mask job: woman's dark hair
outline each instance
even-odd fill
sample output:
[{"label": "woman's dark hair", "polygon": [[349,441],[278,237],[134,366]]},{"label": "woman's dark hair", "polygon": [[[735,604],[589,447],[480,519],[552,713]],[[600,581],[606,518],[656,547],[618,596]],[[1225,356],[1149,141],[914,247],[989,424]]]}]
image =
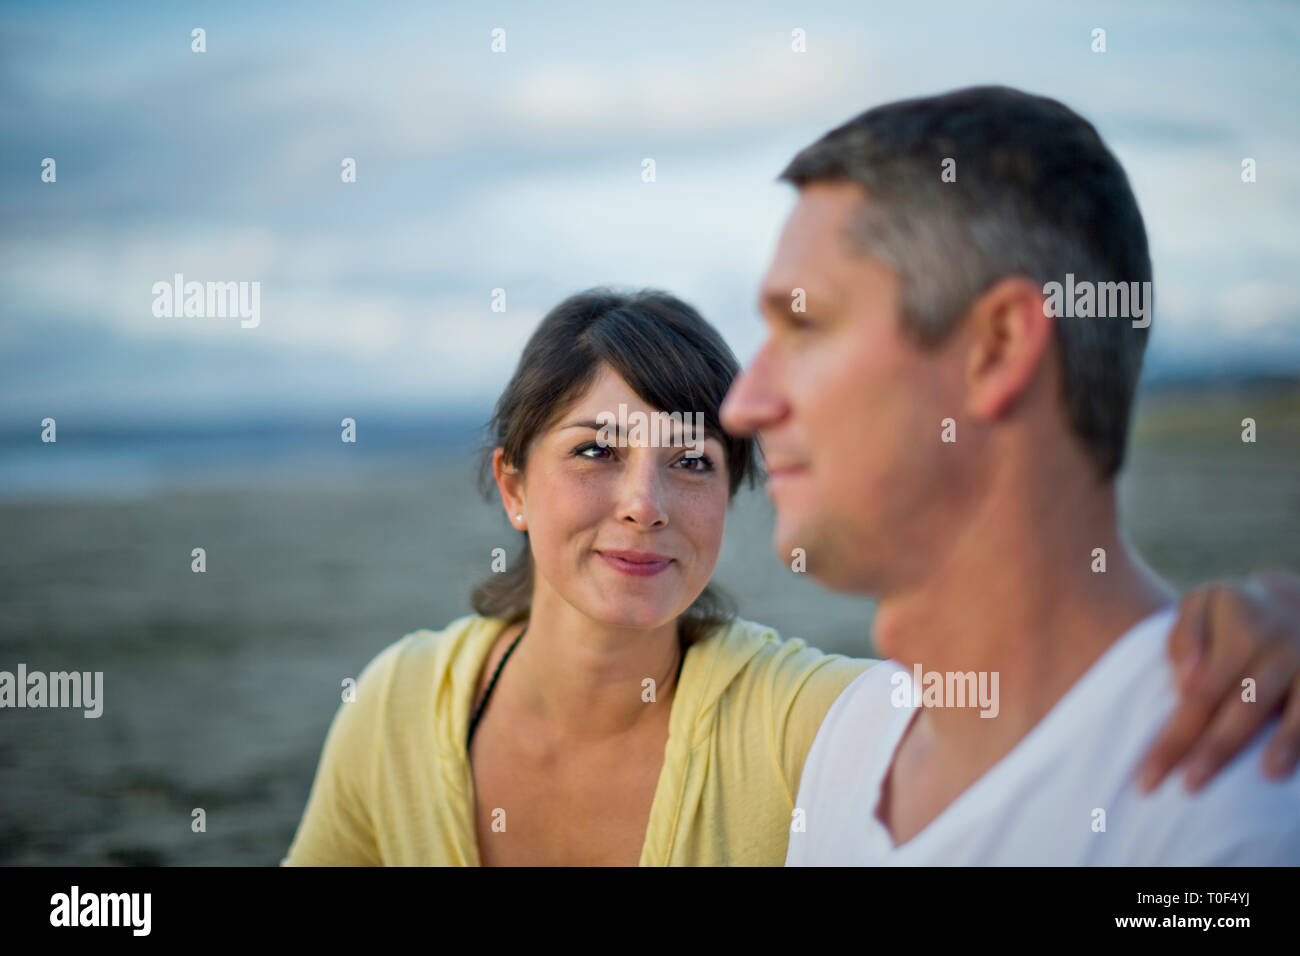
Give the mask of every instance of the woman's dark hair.
[{"label": "woman's dark hair", "polygon": [[[501,447],[507,465],[523,471],[534,440],[551,426],[559,414],[588,389],[605,363],[644,401],[662,411],[703,412],[706,433],[720,440],[725,450],[731,497],[745,481],[752,487],[757,471],[753,440],[727,435],[719,420],[719,406],[741,367],[722,338],[692,307],[666,292],[650,289],[628,294],[597,287],[570,296],[549,312],[532,335],[488,423],[480,461],[480,485],[490,501],[495,488],[492,467],[493,449]],[[533,591],[533,566],[526,531],[522,554],[505,572],[492,574],[476,586],[470,600],[476,613],[515,622],[528,616]],[[679,620],[679,637],[688,645],[731,619],[736,613],[730,598],[710,583]]]}]

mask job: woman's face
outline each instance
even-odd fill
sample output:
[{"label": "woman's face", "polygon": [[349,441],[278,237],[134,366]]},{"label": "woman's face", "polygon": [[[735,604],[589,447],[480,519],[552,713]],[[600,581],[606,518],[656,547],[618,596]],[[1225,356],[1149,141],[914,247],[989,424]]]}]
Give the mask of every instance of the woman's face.
[{"label": "woman's face", "polygon": [[[587,617],[615,626],[653,628],[674,620],[691,605],[710,580],[719,553],[728,503],[728,477],[722,444],[711,435],[698,445],[699,435],[673,424],[673,445],[656,447],[633,430],[637,412],[650,418],[660,410],[648,405],[610,367],[603,365],[591,387],[534,442],[522,478],[503,473],[500,449],[496,454],[497,477],[512,523],[528,530],[535,571],[535,588],[548,588]],[[614,416],[609,445],[600,446],[600,426]],[[616,432],[620,403],[626,406],[628,435]],[[699,409],[673,409],[689,427]],[[694,448],[704,451],[700,458],[687,455]]]}]

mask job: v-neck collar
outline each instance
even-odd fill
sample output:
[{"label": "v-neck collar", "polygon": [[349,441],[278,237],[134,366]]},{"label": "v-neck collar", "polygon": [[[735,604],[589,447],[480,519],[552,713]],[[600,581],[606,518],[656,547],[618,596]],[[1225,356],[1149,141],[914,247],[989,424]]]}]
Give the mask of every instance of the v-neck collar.
[{"label": "v-neck collar", "polygon": [[[988,814],[980,807],[990,802],[989,794],[997,794],[1015,781],[1025,766],[1033,766],[1043,753],[1059,749],[1061,733],[1057,728],[1077,726],[1084,720],[1098,686],[1104,686],[1114,673],[1122,671],[1128,659],[1142,651],[1139,639],[1154,622],[1173,617],[1177,608],[1166,604],[1138,620],[1109,646],[1010,750],[953,799],[943,810],[907,841],[896,845],[891,832],[877,815],[885,783],[903,740],[919,707],[899,708],[897,717],[881,731],[886,743],[878,749],[873,775],[872,800],[867,824],[869,844],[877,859],[903,863],[918,853],[923,860],[930,844],[943,839],[963,819],[970,825]],[[912,692],[911,672],[891,661],[909,679],[905,684],[910,700]]]},{"label": "v-neck collar", "polygon": [[[454,827],[460,857],[466,865],[482,866],[477,838],[476,793],[471,765],[465,744],[478,681],[493,646],[509,624],[500,618],[475,618],[456,646],[448,649],[453,655],[449,668],[451,692],[442,707],[435,707],[435,721],[448,790],[459,795],[460,799],[448,801],[447,809],[456,817]],[[690,751],[696,743],[695,729],[700,709],[701,696],[712,675],[701,673],[699,647],[705,640],[722,640],[723,634],[716,634],[688,646],[682,661],[680,679],[674,691],[663,763],[652,801],[638,864],[645,866],[668,865],[682,802]],[[671,821],[667,827],[657,826],[659,820]],[[717,655],[707,655],[712,663]]]}]

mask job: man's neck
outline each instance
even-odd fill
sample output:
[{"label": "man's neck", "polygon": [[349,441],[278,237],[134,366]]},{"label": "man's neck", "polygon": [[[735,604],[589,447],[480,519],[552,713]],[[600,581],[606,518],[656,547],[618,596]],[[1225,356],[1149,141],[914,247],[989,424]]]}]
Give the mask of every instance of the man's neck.
[{"label": "man's neck", "polygon": [[891,659],[924,673],[975,673],[997,690],[996,718],[980,717],[987,706],[922,707],[900,744],[882,802],[881,817],[900,842],[920,828],[1015,747],[1113,643],[1142,618],[1173,601],[1173,593],[1126,547],[1118,532],[1113,486],[1100,490],[1039,482],[1037,495],[1029,487],[994,487],[923,582],[883,596],[876,615],[876,645]]}]

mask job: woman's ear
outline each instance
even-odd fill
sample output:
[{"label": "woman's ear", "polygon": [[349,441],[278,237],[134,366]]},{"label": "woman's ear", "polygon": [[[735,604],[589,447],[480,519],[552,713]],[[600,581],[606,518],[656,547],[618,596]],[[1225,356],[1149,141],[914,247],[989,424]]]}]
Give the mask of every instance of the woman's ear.
[{"label": "woman's ear", "polygon": [[522,472],[507,464],[504,455],[504,449],[498,446],[493,452],[492,462],[494,478],[497,484],[506,511],[511,524],[520,530],[526,530],[526,514],[524,505]]}]

